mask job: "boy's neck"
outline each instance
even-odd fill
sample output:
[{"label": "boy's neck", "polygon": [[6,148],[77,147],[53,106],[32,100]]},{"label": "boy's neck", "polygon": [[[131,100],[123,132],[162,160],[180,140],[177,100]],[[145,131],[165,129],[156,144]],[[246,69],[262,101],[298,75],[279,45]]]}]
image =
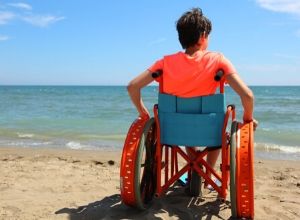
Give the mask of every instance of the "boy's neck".
[{"label": "boy's neck", "polygon": [[194,56],[197,52],[204,51],[201,47],[195,46],[194,47],[190,47],[185,50],[185,54],[189,55],[190,56]]},{"label": "boy's neck", "polygon": [[205,35],[200,36],[198,42],[192,46],[191,46],[187,48],[186,47],[185,53],[190,56],[195,56],[196,54],[196,53],[205,51],[207,49],[208,43],[208,39],[209,39],[208,35],[203,34]]}]

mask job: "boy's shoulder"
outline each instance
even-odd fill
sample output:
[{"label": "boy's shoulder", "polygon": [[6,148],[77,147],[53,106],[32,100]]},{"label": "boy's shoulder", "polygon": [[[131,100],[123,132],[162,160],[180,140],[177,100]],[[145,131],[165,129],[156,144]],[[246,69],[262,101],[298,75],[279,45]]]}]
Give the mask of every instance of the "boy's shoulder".
[{"label": "boy's shoulder", "polygon": [[204,52],[204,55],[211,56],[222,56],[224,55],[220,52],[216,51],[208,51],[208,50]]},{"label": "boy's shoulder", "polygon": [[170,54],[164,55],[164,58],[170,58],[183,56],[184,54],[184,53],[180,51],[172,54]]},{"label": "boy's shoulder", "polygon": [[[220,52],[215,51],[211,51],[205,50],[207,51],[203,51],[203,52],[200,56],[205,59],[219,59],[223,57],[224,55]],[[164,55],[163,60],[169,60],[180,59],[184,58],[184,60],[187,56],[184,52],[181,51],[171,54]]]}]

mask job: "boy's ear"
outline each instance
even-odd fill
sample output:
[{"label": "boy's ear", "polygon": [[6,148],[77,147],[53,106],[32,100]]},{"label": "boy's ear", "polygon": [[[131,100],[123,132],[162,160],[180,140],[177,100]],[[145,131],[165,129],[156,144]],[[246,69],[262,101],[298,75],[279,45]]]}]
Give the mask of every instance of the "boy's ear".
[{"label": "boy's ear", "polygon": [[198,44],[202,45],[206,39],[206,35],[204,33],[203,35],[199,37]]}]

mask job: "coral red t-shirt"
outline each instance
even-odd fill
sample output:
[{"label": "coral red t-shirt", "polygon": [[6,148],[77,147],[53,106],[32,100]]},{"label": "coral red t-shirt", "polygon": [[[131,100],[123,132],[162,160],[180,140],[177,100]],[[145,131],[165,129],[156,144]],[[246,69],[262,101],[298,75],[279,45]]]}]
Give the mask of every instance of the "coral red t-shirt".
[{"label": "coral red t-shirt", "polygon": [[[170,55],[166,56],[162,59],[154,63],[148,70],[152,72],[156,71],[160,69],[163,71],[163,91],[165,93],[182,97],[191,97],[209,95],[214,94],[220,83],[215,81],[214,77],[216,73],[219,69],[223,69],[225,76],[230,74],[237,73],[234,67],[229,60],[224,57],[221,53],[206,51],[199,51],[192,57],[182,52],[180,52]],[[162,80],[161,76],[155,80],[160,81]]]}]

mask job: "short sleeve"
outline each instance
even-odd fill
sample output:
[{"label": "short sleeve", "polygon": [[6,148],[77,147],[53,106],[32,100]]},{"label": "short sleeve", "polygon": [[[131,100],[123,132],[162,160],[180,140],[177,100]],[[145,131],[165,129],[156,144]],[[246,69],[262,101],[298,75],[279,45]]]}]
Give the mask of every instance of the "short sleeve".
[{"label": "short sleeve", "polygon": [[236,74],[237,72],[234,66],[233,65],[225,56],[221,55],[220,62],[220,68],[223,69],[224,73],[225,76],[233,74]]},{"label": "short sleeve", "polygon": [[[148,68],[148,69],[150,72],[154,72],[158,70],[163,70],[163,59],[156,61],[153,65]],[[155,78],[155,81],[159,82],[161,81],[161,77],[157,77],[159,78]]]}]

